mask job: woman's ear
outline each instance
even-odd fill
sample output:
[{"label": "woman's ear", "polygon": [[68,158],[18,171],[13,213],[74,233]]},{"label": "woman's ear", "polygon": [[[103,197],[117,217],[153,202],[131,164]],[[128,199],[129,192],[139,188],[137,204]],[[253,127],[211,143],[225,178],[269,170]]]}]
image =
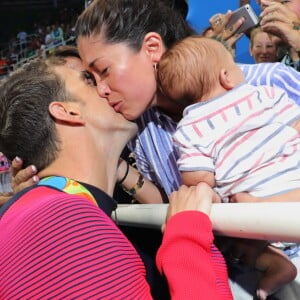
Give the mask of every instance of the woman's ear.
[{"label": "woman's ear", "polygon": [[154,32],[150,32],[146,34],[144,38],[142,47],[145,51],[150,57],[153,63],[157,63],[159,62],[162,55],[166,50],[163,41],[161,37],[158,33]]},{"label": "woman's ear", "polygon": [[82,126],[86,123],[84,121],[81,117],[80,109],[78,103],[79,102],[64,102],[54,101],[49,104],[49,111],[51,115],[56,121],[66,123],[72,125]]},{"label": "woman's ear", "polygon": [[222,87],[226,90],[231,90],[235,85],[233,79],[232,77],[231,79],[230,72],[226,69],[222,68],[220,71],[219,76],[219,80]]}]

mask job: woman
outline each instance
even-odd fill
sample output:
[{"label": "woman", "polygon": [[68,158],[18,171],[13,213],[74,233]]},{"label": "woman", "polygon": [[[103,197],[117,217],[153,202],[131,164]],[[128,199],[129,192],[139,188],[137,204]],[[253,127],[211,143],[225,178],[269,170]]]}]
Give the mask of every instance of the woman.
[{"label": "woman", "polygon": [[[128,120],[136,120],[139,127],[139,133],[135,141],[132,141],[130,145],[135,154],[137,165],[144,176],[163,188],[168,195],[174,190],[178,189],[181,184],[181,178],[176,164],[178,157],[172,143],[172,137],[178,121],[181,117],[183,106],[171,103],[168,98],[163,95],[157,90],[156,71],[162,54],[177,41],[191,34],[190,30],[180,16],[159,2],[146,0],[124,1],[112,1],[96,0],[82,13],[77,22],[78,45],[79,51],[85,65],[94,76],[97,83],[98,92],[102,97],[106,98],[115,111],[122,113]],[[300,95],[291,84],[291,78],[284,78],[284,74],[291,72],[296,84],[300,82],[299,76],[282,65],[275,64],[260,67],[259,65],[242,67],[249,83],[254,84],[269,84],[284,87],[293,99],[298,100]],[[241,24],[236,24],[236,28],[228,28],[226,33],[230,30],[234,31]],[[278,73],[280,73],[280,80],[277,80]],[[132,179],[130,173],[127,180]],[[136,183],[139,177],[135,176]],[[269,76],[274,76],[270,80]],[[122,183],[127,184],[126,180]]]},{"label": "woman", "polygon": [[255,62],[256,63],[270,62],[274,62],[278,61],[277,52],[277,46],[275,42],[276,36],[267,33],[262,30],[261,27],[257,27],[253,29],[252,28],[250,35],[250,46],[249,50],[251,57],[252,55]]}]

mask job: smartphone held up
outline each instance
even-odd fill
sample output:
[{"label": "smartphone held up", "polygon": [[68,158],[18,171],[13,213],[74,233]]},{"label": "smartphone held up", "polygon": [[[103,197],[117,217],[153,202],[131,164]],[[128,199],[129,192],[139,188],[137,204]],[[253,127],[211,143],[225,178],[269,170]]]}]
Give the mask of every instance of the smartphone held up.
[{"label": "smartphone held up", "polygon": [[234,11],[231,16],[226,27],[227,28],[231,28],[240,18],[244,18],[244,21],[242,25],[237,29],[236,33],[243,33],[247,31],[249,29],[255,26],[259,23],[259,19],[258,17],[252,8],[249,4],[247,4],[243,6]]}]

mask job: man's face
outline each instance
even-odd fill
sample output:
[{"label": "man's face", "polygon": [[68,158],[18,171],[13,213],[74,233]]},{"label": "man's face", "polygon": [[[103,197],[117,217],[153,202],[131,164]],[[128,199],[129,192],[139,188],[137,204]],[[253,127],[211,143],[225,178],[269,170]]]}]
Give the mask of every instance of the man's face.
[{"label": "man's face", "polygon": [[98,95],[94,81],[90,74],[84,71],[79,71],[69,67],[68,65],[55,66],[55,72],[64,80],[66,89],[69,94],[74,95],[74,98],[78,99],[78,105],[80,110],[81,116],[85,122],[86,126],[92,126],[95,130],[99,130],[103,129],[109,132],[118,131],[127,131],[135,133],[136,129],[136,124],[128,121],[119,113],[116,113],[114,109],[109,105],[106,99],[102,98]]}]

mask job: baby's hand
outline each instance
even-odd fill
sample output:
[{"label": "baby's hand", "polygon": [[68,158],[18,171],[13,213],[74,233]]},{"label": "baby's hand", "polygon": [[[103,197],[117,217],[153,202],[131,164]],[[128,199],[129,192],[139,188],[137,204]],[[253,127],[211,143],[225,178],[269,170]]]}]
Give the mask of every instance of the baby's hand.
[{"label": "baby's hand", "polygon": [[238,193],[230,197],[229,202],[234,203],[239,203],[256,202],[261,202],[260,198],[256,197],[253,196],[248,193],[244,192],[242,193]]}]

